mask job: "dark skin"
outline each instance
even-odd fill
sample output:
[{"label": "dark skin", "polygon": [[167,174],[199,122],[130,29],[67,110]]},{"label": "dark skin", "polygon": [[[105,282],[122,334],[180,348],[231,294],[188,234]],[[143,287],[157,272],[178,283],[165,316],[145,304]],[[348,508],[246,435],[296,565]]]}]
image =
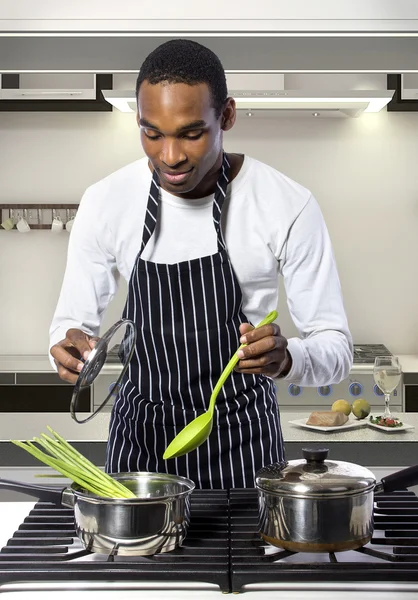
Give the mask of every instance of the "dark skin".
[{"label": "dark skin", "polygon": [[[232,129],[236,118],[236,110],[233,98],[227,98],[219,118],[216,114],[208,86],[203,83],[191,86],[183,83],[162,83],[151,85],[145,80],[139,88],[137,122],[140,128],[141,142],[149,161],[150,170],[157,170],[161,187],[171,194],[187,199],[200,198],[214,193],[222,164],[223,132]],[[248,374],[264,374],[272,377],[283,376],[290,371],[292,361],[287,349],[287,341],[277,324],[271,324],[255,329],[248,322],[240,325],[241,342],[248,345],[239,352],[240,360],[235,371]],[[51,348],[51,353],[57,365],[60,378],[74,384],[83,365],[81,358],[86,359],[96,341],[79,329],[68,329],[66,338]],[[231,169],[230,180],[236,177],[243,163],[243,155],[227,154]]]}]

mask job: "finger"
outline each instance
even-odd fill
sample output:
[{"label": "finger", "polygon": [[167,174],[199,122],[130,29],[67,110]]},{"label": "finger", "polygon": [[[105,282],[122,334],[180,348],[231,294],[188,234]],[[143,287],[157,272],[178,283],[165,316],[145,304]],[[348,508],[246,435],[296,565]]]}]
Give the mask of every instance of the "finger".
[{"label": "finger", "polygon": [[283,360],[285,356],[285,350],[281,351],[275,350],[274,351],[265,353],[259,357],[250,359],[240,360],[237,365],[237,366],[241,371],[258,369],[262,369],[267,367],[272,364],[280,365]]},{"label": "finger", "polygon": [[94,348],[97,344],[100,338],[98,337],[93,337],[88,341],[90,348],[90,349],[94,349]]},{"label": "finger", "polygon": [[58,366],[58,373],[61,379],[70,383],[75,384],[78,378],[78,374],[74,373],[71,371],[61,366]]},{"label": "finger", "polygon": [[92,349],[89,343],[91,336],[78,329],[68,329],[66,336],[66,341],[72,346],[77,349],[81,357],[85,360],[87,359]]},{"label": "finger", "polygon": [[241,336],[240,341],[241,344],[250,344],[259,340],[265,337],[272,336],[277,336],[281,337],[281,332],[280,327],[275,323],[264,325],[258,328],[254,328],[250,331],[246,332]]},{"label": "finger", "polygon": [[242,323],[239,327],[240,334],[243,335],[254,329],[249,323]]},{"label": "finger", "polygon": [[[59,343],[52,347],[50,352],[55,361],[58,368],[58,372],[61,377],[60,369],[64,369],[66,371],[70,371],[75,374],[79,373],[83,367],[83,364],[80,360],[79,353],[75,348],[71,347],[65,347]],[[77,356],[73,356],[72,352],[77,352]],[[62,343],[67,342],[64,339]]]},{"label": "finger", "polygon": [[274,362],[266,366],[249,369],[245,369],[237,368],[235,369],[238,373],[250,375],[260,375],[260,374],[272,377],[277,377],[280,372],[280,367],[278,363]]},{"label": "finger", "polygon": [[267,336],[242,348],[236,353],[240,360],[255,358],[258,358],[272,351],[280,351],[280,354],[284,354],[287,346],[287,342],[286,338],[279,336]]}]

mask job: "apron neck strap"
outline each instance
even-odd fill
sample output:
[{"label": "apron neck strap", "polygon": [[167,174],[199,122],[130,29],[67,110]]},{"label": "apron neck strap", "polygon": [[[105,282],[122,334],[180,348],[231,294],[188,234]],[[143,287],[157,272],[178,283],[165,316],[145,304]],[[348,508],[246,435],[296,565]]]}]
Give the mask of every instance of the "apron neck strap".
[{"label": "apron neck strap", "polygon": [[154,169],[151,183],[145,216],[140,254],[141,254],[152,235],[156,226],[158,214],[160,198],[160,187],[159,178],[156,171]]},{"label": "apron neck strap", "polygon": [[[213,204],[213,217],[214,225],[217,235],[218,247],[218,251],[226,250],[226,246],[223,237],[221,227],[221,213],[226,195],[229,178],[230,164],[225,153],[223,153],[223,158],[221,170],[217,183]],[[152,235],[156,227],[158,215],[160,199],[160,186],[159,177],[154,169],[150,188],[145,216],[142,240],[140,254],[141,254]]]}]

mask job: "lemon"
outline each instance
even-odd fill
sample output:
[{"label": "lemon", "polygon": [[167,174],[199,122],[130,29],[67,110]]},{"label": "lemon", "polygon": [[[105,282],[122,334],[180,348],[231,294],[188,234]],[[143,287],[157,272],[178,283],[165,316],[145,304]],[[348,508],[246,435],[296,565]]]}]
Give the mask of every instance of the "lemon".
[{"label": "lemon", "polygon": [[363,419],[365,418],[370,414],[371,408],[370,404],[365,400],[363,399],[356,399],[352,404],[352,411],[355,416],[359,419]]},{"label": "lemon", "polygon": [[348,401],[344,400],[345,399],[341,399],[336,401],[335,401],[332,406],[332,411],[345,413],[344,414],[348,417],[351,412],[351,407]]}]

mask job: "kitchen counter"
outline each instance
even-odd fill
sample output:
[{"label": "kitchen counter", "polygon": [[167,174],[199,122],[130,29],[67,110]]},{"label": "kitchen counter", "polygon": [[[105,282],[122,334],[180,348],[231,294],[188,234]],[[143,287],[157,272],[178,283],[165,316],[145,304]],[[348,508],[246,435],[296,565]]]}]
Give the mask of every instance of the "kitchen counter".
[{"label": "kitchen counter", "polygon": [[0,355],[0,372],[52,372],[54,371],[47,355]]},{"label": "kitchen counter", "polygon": [[[0,372],[24,373],[29,372],[55,373],[55,372],[46,354],[44,355],[0,355]],[[105,374],[112,374],[119,373],[121,369],[121,365],[117,363],[104,364],[101,371]]]},{"label": "kitchen counter", "polygon": [[[303,446],[312,445],[326,445],[330,450],[330,457],[341,460],[348,460],[366,465],[387,466],[409,466],[416,453],[418,438],[418,413],[398,413],[399,417],[405,422],[414,426],[412,430],[390,433],[372,428],[366,425],[358,428],[345,431],[327,432],[312,431],[291,425],[289,421],[306,417],[308,413],[282,411],[281,419],[287,459],[300,458]],[[34,458],[10,442],[10,439],[30,439],[46,431],[47,424],[66,438],[82,453],[98,465],[104,465],[106,444],[108,437],[109,413],[100,413],[88,423],[79,425],[66,413],[46,413],[15,414],[3,413],[0,422],[0,467],[14,467],[34,466],[39,464]]]},{"label": "kitchen counter", "polygon": [[[47,424],[59,433],[64,434],[67,440],[71,442],[105,442],[108,438],[108,432],[110,412],[101,412],[89,422],[84,424],[77,424],[68,413],[22,413],[21,418],[15,413],[5,413],[1,415],[0,424],[0,442],[7,442],[11,439],[29,439],[46,431]],[[403,422],[413,425],[415,429],[391,433],[387,433],[364,425],[360,427],[344,431],[328,432],[314,431],[292,425],[289,421],[296,420],[307,417],[309,413],[297,411],[293,412],[281,411],[281,417],[282,431],[285,442],[339,442],[343,443],[354,442],[418,442],[418,413],[395,413]],[[87,416],[89,413],[82,413],[78,416]]]},{"label": "kitchen counter", "polygon": [[[0,354],[0,372],[54,372],[47,355],[8,355]],[[402,367],[403,373],[418,373],[418,355],[398,355]],[[370,365],[359,364],[353,365],[352,372],[361,372],[365,370],[370,370]],[[110,364],[104,368],[110,373],[120,371],[120,365],[114,364],[113,366]]]}]

